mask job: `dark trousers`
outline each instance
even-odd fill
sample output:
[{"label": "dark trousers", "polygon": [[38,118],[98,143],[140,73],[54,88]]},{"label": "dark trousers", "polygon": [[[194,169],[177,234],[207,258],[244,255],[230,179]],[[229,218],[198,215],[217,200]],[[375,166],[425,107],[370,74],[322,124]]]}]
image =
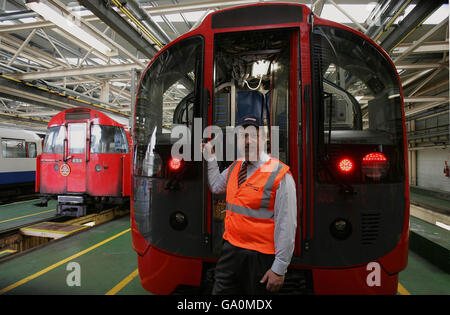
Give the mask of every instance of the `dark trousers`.
[{"label": "dark trousers", "polygon": [[261,285],[260,281],[264,275],[272,266],[274,259],[274,255],[264,254],[256,251],[245,249],[234,246],[225,240],[222,249],[221,255],[215,269],[215,280],[212,295],[263,295],[271,293],[266,290],[267,281]]}]

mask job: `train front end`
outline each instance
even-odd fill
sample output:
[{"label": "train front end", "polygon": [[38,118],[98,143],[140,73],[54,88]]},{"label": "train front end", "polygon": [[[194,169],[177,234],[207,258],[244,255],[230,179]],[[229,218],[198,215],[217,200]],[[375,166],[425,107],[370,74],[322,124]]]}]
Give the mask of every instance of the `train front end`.
[{"label": "train front end", "polygon": [[[213,282],[214,265],[220,254],[223,230],[225,195],[211,195],[207,181],[208,163],[202,158],[199,148],[203,137],[220,140],[215,153],[220,152],[219,167],[224,170],[237,156],[233,131],[237,120],[247,114],[260,115],[270,139],[267,148],[269,153],[289,165],[296,184],[298,201],[296,245],[287,278],[293,279],[295,290],[319,294],[396,294],[399,272],[405,268],[408,254],[409,190],[407,181],[406,142],[402,90],[395,67],[387,54],[369,38],[350,28],[313,16],[305,5],[265,3],[221,10],[208,15],[198,27],[166,46],[157,54],[143,74],[137,92],[134,130],[132,220],[133,247],[137,253],[141,284],[154,294],[167,294],[186,286],[206,288]],[[287,284],[281,293],[292,292]],[[204,131],[206,126],[214,126],[213,131]]]},{"label": "train front end", "polygon": [[38,160],[39,176],[39,185],[38,189],[42,200],[58,199],[57,214],[77,217],[86,215],[88,209],[101,210],[107,204],[121,204],[130,197],[130,161],[129,146],[130,138],[123,126],[99,111],[86,108],[76,108],[63,111],[53,117],[49,123],[43,151]]}]

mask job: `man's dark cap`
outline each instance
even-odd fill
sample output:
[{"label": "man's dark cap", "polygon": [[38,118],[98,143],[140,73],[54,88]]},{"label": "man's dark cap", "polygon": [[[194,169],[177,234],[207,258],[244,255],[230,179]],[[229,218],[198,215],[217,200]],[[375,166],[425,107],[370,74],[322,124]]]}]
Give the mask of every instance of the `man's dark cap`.
[{"label": "man's dark cap", "polygon": [[249,115],[245,116],[238,121],[237,126],[241,126],[245,127],[251,125],[252,125],[258,128],[263,125],[261,119],[254,115]]}]

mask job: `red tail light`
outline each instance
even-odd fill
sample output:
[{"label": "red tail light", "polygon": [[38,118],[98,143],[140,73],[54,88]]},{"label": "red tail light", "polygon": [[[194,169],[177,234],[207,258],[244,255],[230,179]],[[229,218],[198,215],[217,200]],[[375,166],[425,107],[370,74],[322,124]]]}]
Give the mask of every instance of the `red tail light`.
[{"label": "red tail light", "polygon": [[175,158],[171,158],[171,160],[169,162],[169,167],[172,171],[176,171],[180,169],[181,165],[181,159]]},{"label": "red tail light", "polygon": [[372,179],[378,180],[385,175],[388,169],[389,165],[388,161],[386,157],[383,153],[379,152],[373,152],[364,156],[362,160],[362,170],[363,174]]},{"label": "red tail light", "polygon": [[351,172],[354,166],[352,161],[350,159],[346,158],[339,160],[338,166],[339,170],[344,173],[348,173]]},{"label": "red tail light", "polygon": [[363,159],[363,162],[370,162],[379,161],[384,162],[382,161],[387,161],[387,160],[384,154],[379,152],[368,153]]}]

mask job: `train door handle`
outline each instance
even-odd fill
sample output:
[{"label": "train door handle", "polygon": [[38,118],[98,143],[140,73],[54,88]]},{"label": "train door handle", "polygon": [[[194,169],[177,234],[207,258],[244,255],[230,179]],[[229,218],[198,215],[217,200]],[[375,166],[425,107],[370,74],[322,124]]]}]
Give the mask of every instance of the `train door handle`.
[{"label": "train door handle", "polygon": [[63,144],[63,160],[64,162],[67,161],[67,157],[66,157],[68,153],[67,150],[68,152],[68,140],[66,139],[64,139]]}]

